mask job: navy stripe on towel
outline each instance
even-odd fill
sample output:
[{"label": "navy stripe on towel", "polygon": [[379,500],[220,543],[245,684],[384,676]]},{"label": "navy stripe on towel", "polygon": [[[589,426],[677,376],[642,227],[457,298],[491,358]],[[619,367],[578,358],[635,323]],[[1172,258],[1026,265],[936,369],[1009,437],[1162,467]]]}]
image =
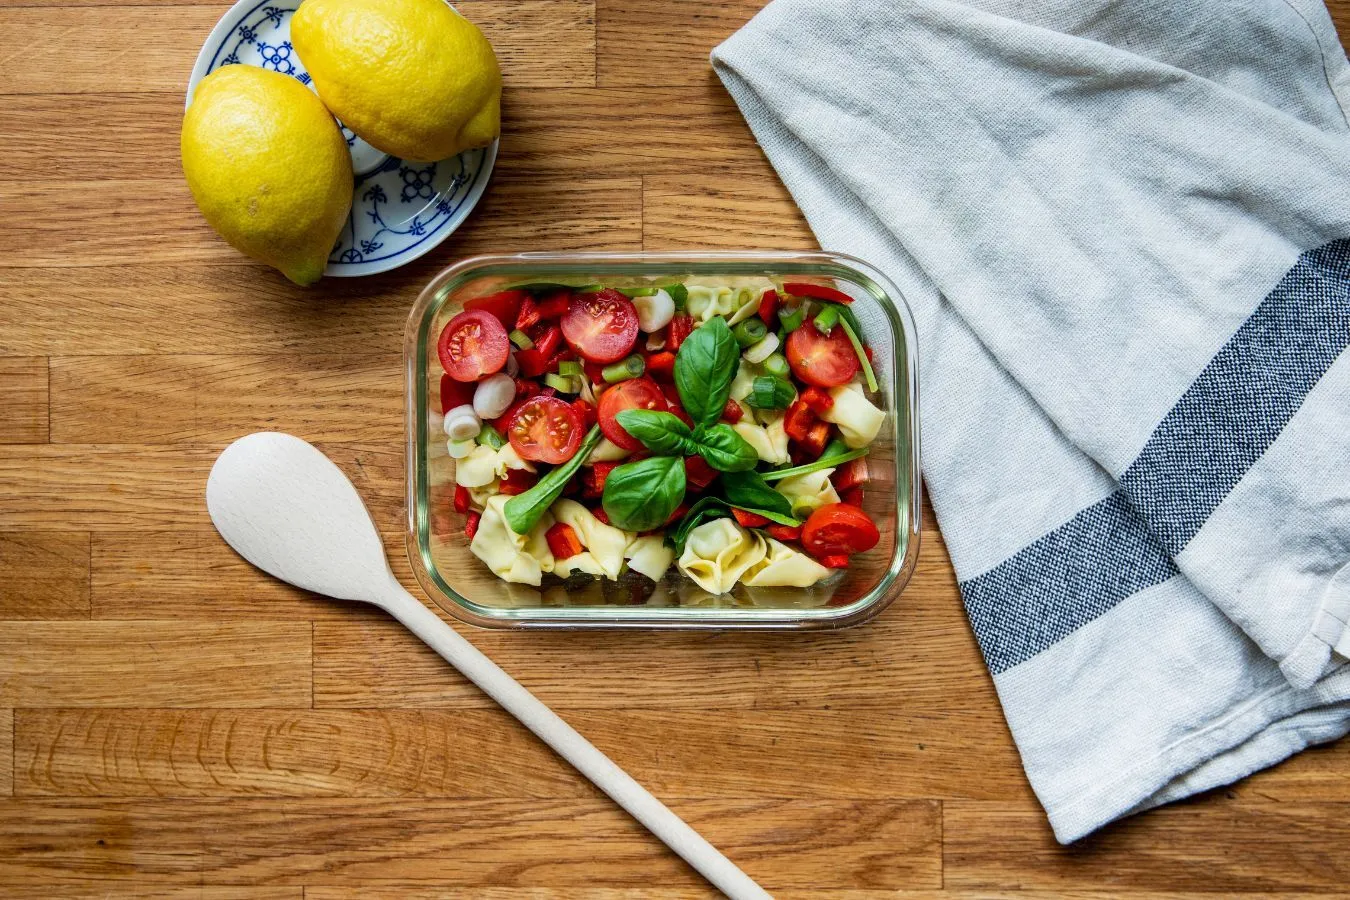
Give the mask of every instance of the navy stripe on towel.
[{"label": "navy stripe on towel", "polygon": [[1122,490],[1091,506],[990,571],[960,584],[966,609],[989,669],[996,675],[1042,652],[1128,597],[1178,574],[1172,557],[1185,547],[1217,506],[1274,441],[1333,362],[1350,344],[1350,240],[1339,240],[1304,253],[1195,380],[1155,430],[1138,457],[1120,477]]},{"label": "navy stripe on towel", "polygon": [[1276,438],[1332,363],[1350,344],[1350,240],[1340,240],[1305,253],[1210,362],[1152,434],[1137,459],[1120,475],[1120,484],[1173,555],[1180,553],[1215,509]]},{"label": "navy stripe on towel", "polygon": [[988,667],[996,675],[1040,653],[1132,594],[1168,579],[1177,573],[1174,563],[1120,491],[1077,513],[1072,519],[991,570],[961,584],[965,607]]}]

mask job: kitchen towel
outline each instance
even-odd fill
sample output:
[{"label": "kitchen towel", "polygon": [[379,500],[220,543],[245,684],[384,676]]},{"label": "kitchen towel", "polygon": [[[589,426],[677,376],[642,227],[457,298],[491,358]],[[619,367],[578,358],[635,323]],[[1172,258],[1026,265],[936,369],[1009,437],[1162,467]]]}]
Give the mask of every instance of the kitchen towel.
[{"label": "kitchen towel", "polygon": [[971,621],[1031,782],[1060,841],[1069,842],[1120,816],[1229,782],[1350,729],[1350,403],[1350,68],[1325,8],[1313,0],[1132,0],[830,0],[776,0],[712,53],[713,64],[824,247],[865,257],[897,281],[919,325],[925,475]]}]

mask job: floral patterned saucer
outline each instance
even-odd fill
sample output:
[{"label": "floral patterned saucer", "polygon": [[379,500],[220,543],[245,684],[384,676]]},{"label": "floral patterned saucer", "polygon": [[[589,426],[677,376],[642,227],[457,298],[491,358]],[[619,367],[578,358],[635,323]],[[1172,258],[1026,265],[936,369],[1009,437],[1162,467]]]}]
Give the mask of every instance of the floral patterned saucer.
[{"label": "floral patterned saucer", "polygon": [[[356,136],[345,125],[341,127],[352,154],[355,177],[353,204],[347,223],[330,256],[325,274],[332,276],[362,276],[388,271],[422,256],[443,241],[464,222],[485,191],[496,157],[499,142],[435,163],[410,163],[388,156]],[[233,64],[253,65],[291,75],[307,85],[312,83],[290,42],[289,21],[301,0],[240,0],[218,21],[199,54],[188,84],[188,104],[199,81],[217,68]]]}]

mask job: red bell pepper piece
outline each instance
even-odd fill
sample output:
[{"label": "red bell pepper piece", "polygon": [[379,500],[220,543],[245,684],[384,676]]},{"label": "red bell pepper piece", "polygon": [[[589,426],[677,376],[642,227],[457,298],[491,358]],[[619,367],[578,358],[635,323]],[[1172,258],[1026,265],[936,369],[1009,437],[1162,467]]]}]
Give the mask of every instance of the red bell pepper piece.
[{"label": "red bell pepper piece", "polygon": [[831,395],[824,389],[815,386],[811,386],[802,391],[801,398],[811,411],[819,416],[833,408],[834,401]]},{"label": "red bell pepper piece", "polygon": [[847,294],[836,289],[808,282],[790,282],[782,285],[787,293],[800,297],[806,297],[845,304],[853,303],[853,298]]},{"label": "red bell pepper piece", "polygon": [[472,511],[467,514],[464,532],[467,537],[472,540],[476,534],[482,514]]},{"label": "red bell pepper piece", "polygon": [[514,495],[522,493],[535,485],[538,479],[538,475],[519,469],[508,469],[500,482],[498,492],[504,495]]},{"label": "red bell pepper piece", "polygon": [[440,395],[443,413],[462,405],[471,404],[477,384],[460,382],[447,375],[442,375],[440,387]]},{"label": "red bell pepper piece", "polygon": [[536,348],[525,350],[516,351],[516,358],[520,371],[520,375],[526,378],[538,378],[548,371],[549,357]]},{"label": "red bell pepper piece", "polygon": [[668,526],[677,522],[687,514],[689,509],[688,504],[681,502],[676,508],[666,522],[665,525]]},{"label": "red bell pepper piece", "polygon": [[599,385],[604,386],[606,383],[603,374],[603,364],[593,362],[589,360],[583,360],[583,369],[586,376],[593,385]]},{"label": "red bell pepper piece", "polygon": [[541,318],[538,306],[532,298],[526,297],[522,302],[515,324],[516,329],[525,331],[537,324]]},{"label": "red bell pepper piece", "polygon": [[743,410],[738,402],[732,399],[728,399],[724,408],[721,419],[734,425],[742,419],[744,414]]},{"label": "red bell pepper piece", "polygon": [[870,472],[866,458],[859,458],[844,464],[837,469],[832,478],[835,488],[841,493],[864,484],[870,481]]},{"label": "red bell pepper piece", "polygon": [[681,314],[674,317],[671,321],[669,327],[669,335],[667,343],[667,350],[677,353],[683,341],[694,331],[694,324],[692,316]]},{"label": "red bell pepper piece", "polygon": [[599,521],[606,525],[611,524],[608,515],[605,511],[602,506],[598,506],[591,511],[593,516]]},{"label": "red bell pepper piece", "polygon": [[834,569],[843,569],[848,567],[849,563],[849,556],[844,554],[833,554],[821,557],[817,560],[823,567]]},{"label": "red bell pepper piece", "polygon": [[757,528],[765,526],[771,523],[769,519],[761,515],[733,507],[732,512],[734,519],[742,526],[748,528]]},{"label": "red bell pepper piece", "polygon": [[779,524],[770,524],[767,528],[768,534],[775,539],[783,542],[796,541],[800,540],[801,526],[786,526]]},{"label": "red bell pepper piece", "polygon": [[684,461],[687,483],[698,490],[705,490],[718,475],[717,471],[712,468],[702,456],[687,456]]},{"label": "red bell pepper piece", "polygon": [[874,358],[873,351],[870,345],[863,344],[863,349],[869,364],[874,362]]},{"label": "red bell pepper piece", "polygon": [[856,486],[840,492],[841,496],[841,502],[859,508],[863,507],[864,492],[862,486]]},{"label": "red bell pepper piece", "polygon": [[468,489],[461,485],[456,485],[454,494],[453,505],[454,510],[459,513],[464,514],[468,513],[470,509],[471,498]]},{"label": "red bell pepper piece", "polygon": [[830,435],[830,423],[818,421],[811,426],[805,439],[799,442],[803,451],[813,460],[819,458],[828,443]]},{"label": "red bell pepper piece", "polygon": [[811,426],[816,423],[816,417],[800,394],[789,406],[784,418],[784,429],[788,436],[795,441],[806,441]]},{"label": "red bell pepper piece", "polygon": [[583,552],[584,548],[575,530],[570,525],[560,522],[556,522],[545,533],[546,541],[555,559],[567,559]]},{"label": "red bell pepper piece", "polygon": [[595,406],[583,399],[579,398],[573,401],[572,406],[577,412],[582,422],[583,430],[587,430],[597,422],[597,411]]},{"label": "red bell pepper piece", "polygon": [[531,335],[535,348],[546,357],[552,358],[557,351],[562,339],[560,327],[554,324],[536,326],[533,330]]},{"label": "red bell pepper piece", "polygon": [[772,329],[776,323],[779,298],[776,290],[771,289],[764,292],[761,298],[758,310],[759,317]]},{"label": "red bell pepper piece", "polygon": [[587,469],[583,467],[583,491],[585,496],[592,497],[598,497],[603,494],[604,486],[609,475],[621,462],[598,462]]},{"label": "red bell pepper piece", "polygon": [[559,291],[538,302],[537,310],[539,317],[543,320],[555,320],[561,318],[568,308],[570,301],[570,291]]},{"label": "red bell pepper piece", "polygon": [[660,351],[648,355],[646,362],[646,372],[654,378],[663,381],[668,381],[672,378],[676,355],[669,351]]}]

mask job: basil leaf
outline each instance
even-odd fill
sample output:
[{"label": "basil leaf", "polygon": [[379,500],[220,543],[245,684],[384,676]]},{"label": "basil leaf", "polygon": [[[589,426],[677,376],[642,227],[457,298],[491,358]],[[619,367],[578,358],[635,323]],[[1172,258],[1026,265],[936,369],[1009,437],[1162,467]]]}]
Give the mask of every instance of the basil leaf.
[{"label": "basil leaf", "polygon": [[624,409],[615,416],[617,423],[626,431],[654,453],[664,455],[691,455],[698,452],[697,446],[691,438],[691,429],[673,413],[644,409]]},{"label": "basil leaf", "polygon": [[[763,514],[768,510],[785,517],[791,515],[791,503],[787,497],[768,485],[758,472],[751,471],[725,473],[720,479],[724,494],[729,505]],[[797,520],[793,520],[782,524],[797,524]]]},{"label": "basil leaf", "polygon": [[715,497],[705,496],[696,502],[689,510],[672,531],[667,532],[667,540],[671,542],[677,556],[682,554],[690,531],[705,521],[713,519],[727,517],[729,513],[724,502]]},{"label": "basil leaf", "polygon": [[719,423],[704,430],[694,439],[694,446],[711,467],[721,472],[738,472],[754,469],[758,462],[758,454],[752,446],[727,423]]},{"label": "basil leaf", "polygon": [[688,292],[686,285],[682,283],[675,283],[664,288],[671,295],[676,311],[682,312],[686,309]]},{"label": "basil leaf", "polygon": [[615,468],[606,479],[602,501],[603,507],[613,526],[630,531],[646,531],[659,528],[666,523],[684,498],[686,486],[684,459],[679,456],[657,456],[635,462],[625,463]]},{"label": "basil leaf", "polygon": [[719,421],[728,400],[732,382],[739,364],[740,348],[725,320],[715,316],[688,336],[680,345],[674,368],[674,379],[684,408],[697,426],[710,427]]},{"label": "basil leaf", "polygon": [[593,426],[572,458],[548,472],[532,487],[508,500],[503,508],[504,517],[510,528],[518,534],[527,534],[559,496],[575,473],[600,441],[601,433],[598,426]]}]

